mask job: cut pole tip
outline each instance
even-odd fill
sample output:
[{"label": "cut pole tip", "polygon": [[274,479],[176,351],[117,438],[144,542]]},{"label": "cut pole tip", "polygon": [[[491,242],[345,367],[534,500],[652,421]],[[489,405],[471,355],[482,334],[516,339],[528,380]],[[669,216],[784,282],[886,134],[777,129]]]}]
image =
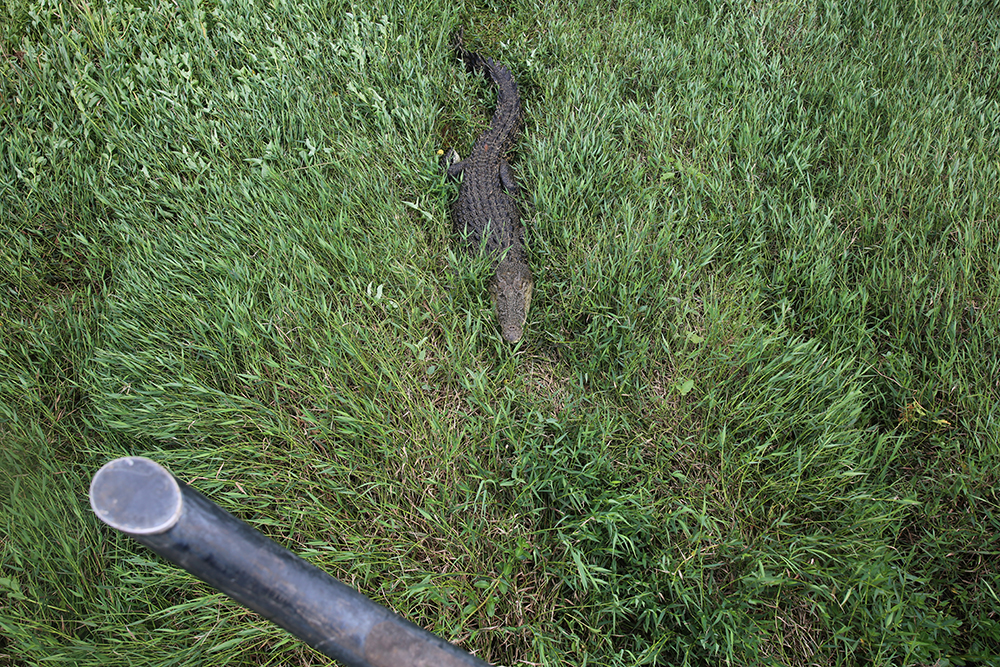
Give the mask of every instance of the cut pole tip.
[{"label": "cut pole tip", "polygon": [[167,531],[177,523],[183,507],[181,492],[177,482],[167,470],[152,460],[142,457],[123,457],[106,463],[93,477],[89,492],[91,506],[98,518],[111,527],[126,533],[138,535],[152,535]]}]

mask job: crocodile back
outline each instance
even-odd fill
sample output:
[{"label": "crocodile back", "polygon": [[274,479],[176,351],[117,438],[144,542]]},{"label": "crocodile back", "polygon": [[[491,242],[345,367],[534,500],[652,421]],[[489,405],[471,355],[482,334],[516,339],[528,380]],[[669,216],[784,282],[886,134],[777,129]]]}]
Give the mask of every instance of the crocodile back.
[{"label": "crocodile back", "polygon": [[[497,258],[500,253],[514,245],[523,246],[523,232],[520,226],[520,211],[517,203],[500,185],[499,177],[488,178],[488,174],[496,171],[495,165],[473,163],[466,167],[462,185],[458,197],[452,207],[454,232],[469,255],[478,255],[481,251]],[[480,173],[487,176],[479,178]]]}]

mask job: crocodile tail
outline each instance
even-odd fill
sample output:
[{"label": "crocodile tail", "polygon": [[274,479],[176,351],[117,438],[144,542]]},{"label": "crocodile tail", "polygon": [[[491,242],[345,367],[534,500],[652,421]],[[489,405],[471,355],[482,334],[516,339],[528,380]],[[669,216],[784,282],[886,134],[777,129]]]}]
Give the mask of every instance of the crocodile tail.
[{"label": "crocodile tail", "polygon": [[512,74],[505,66],[491,58],[484,58],[480,55],[465,48],[464,41],[464,29],[460,28],[452,37],[452,47],[457,57],[461,59],[470,71],[481,73],[488,77],[498,89],[498,102],[496,111],[491,125],[505,141],[511,140],[519,128],[521,110],[519,93]]},{"label": "crocodile tail", "polygon": [[486,65],[486,61],[478,54],[470,51],[465,48],[464,41],[464,28],[460,28],[452,37],[452,48],[458,58],[463,61],[468,69],[475,72],[484,72]]},{"label": "crocodile tail", "polygon": [[469,71],[485,74],[496,85],[501,89],[514,85],[513,78],[509,70],[503,65],[490,58],[484,58],[477,53],[467,50],[464,43],[464,28],[460,28],[452,37],[452,48],[458,58],[463,61]]}]

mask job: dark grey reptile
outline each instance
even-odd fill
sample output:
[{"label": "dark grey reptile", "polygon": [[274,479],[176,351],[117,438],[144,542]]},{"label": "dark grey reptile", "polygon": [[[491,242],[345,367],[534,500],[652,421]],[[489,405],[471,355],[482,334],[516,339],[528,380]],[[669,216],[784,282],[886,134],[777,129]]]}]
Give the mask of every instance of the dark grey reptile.
[{"label": "dark grey reptile", "polygon": [[445,158],[448,176],[457,180],[461,173],[462,179],[458,197],[452,206],[453,228],[464,252],[473,257],[483,252],[493,259],[495,272],[489,284],[502,336],[507,342],[515,343],[522,337],[532,294],[533,283],[524,246],[524,234],[517,202],[518,186],[504,155],[512,147],[520,129],[522,110],[516,83],[508,69],[490,58],[486,59],[465,49],[461,30],[453,40],[454,50],[470,70],[483,73],[498,89],[497,106],[489,127],[477,140],[469,156],[461,161],[453,148]]}]

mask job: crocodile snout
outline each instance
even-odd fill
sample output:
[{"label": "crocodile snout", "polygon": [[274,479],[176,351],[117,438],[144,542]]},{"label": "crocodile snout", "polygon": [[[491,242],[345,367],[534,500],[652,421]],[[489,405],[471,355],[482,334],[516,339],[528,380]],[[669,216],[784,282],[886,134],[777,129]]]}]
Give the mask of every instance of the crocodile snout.
[{"label": "crocodile snout", "polygon": [[522,338],[532,295],[533,283],[530,271],[525,263],[507,260],[498,264],[495,275],[489,286],[502,336],[508,343],[516,343]]}]

